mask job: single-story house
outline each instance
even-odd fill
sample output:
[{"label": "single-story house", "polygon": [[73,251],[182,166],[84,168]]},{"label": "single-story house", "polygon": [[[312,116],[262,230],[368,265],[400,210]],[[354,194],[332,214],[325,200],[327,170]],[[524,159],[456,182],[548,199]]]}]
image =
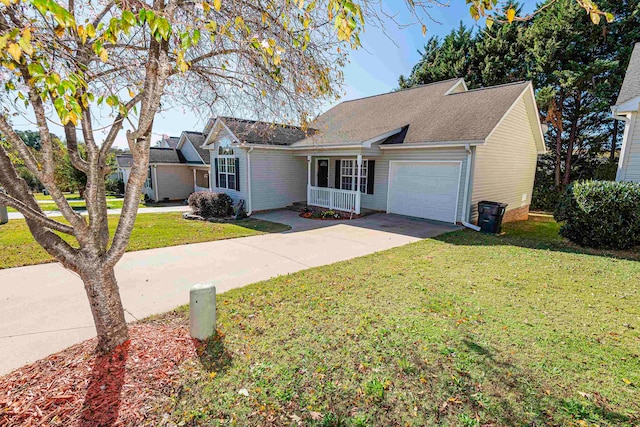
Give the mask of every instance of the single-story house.
[{"label": "single-story house", "polygon": [[[211,186],[210,179],[209,152],[201,147],[205,138],[201,132],[184,131],[179,138],[175,137],[164,138],[157,146],[150,148],[149,169],[148,177],[142,193],[155,202],[187,199],[193,191],[209,191]],[[125,184],[125,191],[132,163],[132,157],[129,153],[116,156],[119,174]]]},{"label": "single-story house", "polygon": [[469,91],[463,79],[452,79],[395,92],[343,102],[318,117],[306,132],[299,128],[221,117],[210,120],[205,129],[202,147],[210,153],[212,191],[228,193],[235,200],[245,200],[248,213],[285,207],[295,202],[359,214],[366,209],[454,223],[470,223],[477,218],[477,201],[486,200],[508,203],[505,221],[527,218],[530,203],[538,154],[546,152],[532,82],[521,82]]},{"label": "single-story house", "polygon": [[621,89],[616,102],[612,109],[614,119],[625,121],[625,127],[618,165],[616,181],[627,181],[640,182],[640,120],[638,120],[638,113],[640,109],[640,43],[636,43],[626,73]]}]

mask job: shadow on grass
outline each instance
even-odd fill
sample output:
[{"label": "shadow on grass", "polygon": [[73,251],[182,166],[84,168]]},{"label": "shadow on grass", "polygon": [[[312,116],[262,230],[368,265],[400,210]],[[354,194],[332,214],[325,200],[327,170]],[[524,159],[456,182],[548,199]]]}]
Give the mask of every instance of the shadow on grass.
[{"label": "shadow on grass", "polygon": [[[478,355],[474,361],[475,367],[491,378],[490,382],[484,385],[483,392],[491,396],[492,416],[498,417],[498,424],[539,426],[544,425],[555,425],[566,421],[567,416],[570,420],[594,423],[605,422],[609,425],[632,425],[639,420],[640,413],[633,416],[623,414],[612,409],[604,398],[597,393],[585,394],[582,400],[558,396],[552,390],[546,389],[541,382],[530,373],[526,372],[506,360],[502,360],[498,353],[469,339],[463,339],[462,343],[471,351]],[[451,393],[465,396],[468,402],[477,402],[477,390],[470,385],[474,382],[468,374],[462,374],[467,377],[466,385],[453,383]],[[480,410],[483,405],[479,403],[475,410]],[[524,414],[523,407],[528,409]]]},{"label": "shadow on grass", "polygon": [[118,419],[121,401],[121,393],[124,382],[126,362],[130,345],[130,340],[115,349],[112,353],[96,357],[84,401],[79,425],[84,427],[95,426],[108,427],[113,425]]},{"label": "shadow on grass", "polygon": [[232,364],[232,357],[225,347],[224,340],[225,336],[220,331],[216,330],[215,335],[203,341],[201,341],[194,339],[194,345],[198,356],[203,368],[210,373],[214,372],[221,373],[227,370]]},{"label": "shadow on grass", "polygon": [[497,235],[489,234],[467,230],[444,234],[436,237],[433,239],[449,244],[465,246],[512,246],[533,249],[576,254],[583,254],[625,260],[640,261],[640,248],[627,251],[605,250],[601,250],[578,246],[562,238],[556,234],[554,235],[547,230],[543,233],[537,234],[535,229],[530,232],[515,228],[518,223],[513,223],[504,227],[502,235]]}]

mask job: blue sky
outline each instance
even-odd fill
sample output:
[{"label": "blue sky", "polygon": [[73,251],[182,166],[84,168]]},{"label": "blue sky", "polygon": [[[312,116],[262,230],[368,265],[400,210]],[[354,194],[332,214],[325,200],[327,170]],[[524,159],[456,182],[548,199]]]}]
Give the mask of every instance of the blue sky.
[{"label": "blue sky", "polygon": [[[462,0],[449,0],[451,4],[445,7],[434,6],[428,10],[434,21],[426,20],[427,34],[423,36],[420,24],[399,28],[390,20],[386,20],[385,26],[386,32],[372,26],[367,26],[362,37],[362,47],[350,54],[350,62],[344,69],[345,83],[343,88],[344,94],[341,100],[348,100],[388,92],[396,88],[400,74],[408,75],[419,58],[418,50],[422,48],[428,38],[435,35],[442,37],[458,26],[461,21],[470,27],[482,28],[485,24],[481,20],[478,24],[470,17],[468,5]],[[163,112],[156,119],[154,129],[154,141],[160,139],[163,134],[178,136],[184,130],[202,130],[208,118],[176,109]],[[398,13],[397,20],[401,22],[411,22],[410,17],[407,11],[404,0],[383,0],[385,11],[390,14]],[[34,126],[23,120],[14,120],[17,129],[34,129]],[[531,0],[523,0],[526,12],[533,10],[536,2]],[[116,144],[124,149],[126,145],[123,131]],[[61,130],[52,129],[54,133],[62,134]]]}]

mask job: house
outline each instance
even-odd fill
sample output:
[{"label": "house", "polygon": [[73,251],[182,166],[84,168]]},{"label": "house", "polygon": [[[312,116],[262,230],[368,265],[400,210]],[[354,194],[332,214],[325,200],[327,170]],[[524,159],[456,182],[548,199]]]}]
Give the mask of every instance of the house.
[{"label": "house", "polygon": [[638,121],[638,113],[640,109],[640,43],[636,43],[631,57],[621,89],[616,102],[612,109],[614,119],[620,120],[625,122],[625,127],[616,176],[616,181],[629,181],[640,182],[640,121]]},{"label": "house", "polygon": [[[210,168],[209,163],[210,159],[209,152],[201,147],[204,140],[202,133],[186,131],[179,137],[163,138],[157,147],[150,147],[149,172],[143,191],[146,197],[156,202],[186,199],[193,191],[210,191]],[[132,164],[132,157],[129,153],[116,156],[119,174],[125,184],[125,191]]]},{"label": "house", "polygon": [[212,119],[205,128],[202,148],[210,153],[212,191],[228,193],[234,200],[245,200],[248,213],[285,207],[295,202],[359,214],[365,209],[455,223],[473,222],[477,216],[477,201],[488,200],[508,203],[505,221],[523,219],[528,215],[538,155],[546,151],[532,84],[523,82],[468,91],[464,79],[453,79],[413,88],[341,103],[318,117],[307,132],[299,128],[223,117]]}]

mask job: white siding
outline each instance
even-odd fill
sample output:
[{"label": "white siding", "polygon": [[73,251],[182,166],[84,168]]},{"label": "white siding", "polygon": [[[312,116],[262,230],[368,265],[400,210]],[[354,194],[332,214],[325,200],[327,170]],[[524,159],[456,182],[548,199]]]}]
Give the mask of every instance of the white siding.
[{"label": "white siding", "polygon": [[306,157],[294,156],[292,152],[281,150],[268,150],[254,149],[251,153],[251,196],[252,200],[251,209],[255,211],[282,208],[290,205],[295,202],[306,201],[307,162]]},{"label": "white siding", "polygon": [[[193,191],[193,171],[184,165],[168,166],[170,165],[158,165],[156,169],[157,182],[153,184],[157,186],[159,202],[166,199],[173,200],[182,200],[188,198]],[[155,189],[150,191],[153,195],[150,197],[155,197]]]},{"label": "white siding", "polygon": [[186,141],[182,146],[180,150],[185,158],[189,162],[201,162],[206,160],[201,158],[198,153],[193,146],[193,145],[189,139],[185,137]]},{"label": "white siding", "polygon": [[624,164],[622,165],[623,171],[622,180],[629,181],[640,182],[640,120],[638,120],[637,113],[634,113],[632,121],[633,127],[629,131],[628,141],[625,141],[626,144],[630,144],[626,149],[623,160]]},{"label": "white siding", "polygon": [[508,203],[507,211],[530,205],[535,176],[537,157],[537,151],[531,123],[528,117],[524,99],[520,98],[489,138],[485,144],[476,148],[473,166],[473,187],[472,195],[471,218],[474,222],[477,217],[477,202],[484,200]]}]

